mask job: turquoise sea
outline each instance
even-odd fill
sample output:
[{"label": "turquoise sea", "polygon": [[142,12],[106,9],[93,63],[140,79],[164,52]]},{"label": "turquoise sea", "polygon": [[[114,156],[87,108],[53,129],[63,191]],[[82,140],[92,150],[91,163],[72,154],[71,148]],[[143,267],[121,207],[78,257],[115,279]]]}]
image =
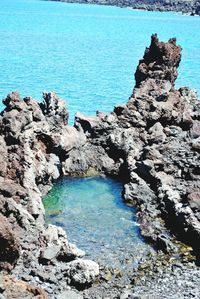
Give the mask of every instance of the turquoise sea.
[{"label": "turquoise sea", "polygon": [[[192,17],[174,13],[147,12],[104,6],[69,4],[64,3],[32,0],[0,0],[0,97],[1,101],[10,91],[19,90],[22,96],[30,95],[37,99],[41,99],[43,90],[52,90],[67,101],[72,121],[75,111],[81,111],[87,114],[94,114],[96,110],[110,111],[116,103],[125,103],[130,95],[134,85],[134,74],[138,61],[143,55],[145,47],[149,45],[151,34],[157,32],[161,40],[166,40],[171,37],[177,37],[178,42],[183,48],[183,55],[177,87],[185,85],[196,89],[200,94],[200,17]],[[0,104],[1,110],[4,105]]]}]

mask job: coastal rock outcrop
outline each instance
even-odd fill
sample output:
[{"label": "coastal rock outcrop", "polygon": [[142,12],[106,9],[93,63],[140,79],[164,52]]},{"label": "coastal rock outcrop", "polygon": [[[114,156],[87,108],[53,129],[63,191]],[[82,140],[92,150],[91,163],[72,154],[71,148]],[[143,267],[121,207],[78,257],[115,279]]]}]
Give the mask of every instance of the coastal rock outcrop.
[{"label": "coastal rock outcrop", "polygon": [[[138,208],[138,216],[141,223],[141,231],[143,235],[165,251],[175,250],[165,226],[162,221],[155,221],[155,219],[164,219],[171,230],[183,240],[191,245],[199,252],[200,224],[199,220],[198,193],[200,189],[199,180],[199,154],[199,109],[200,105],[195,92],[186,88],[175,89],[174,84],[177,77],[177,70],[181,57],[181,47],[176,45],[176,39],[171,39],[166,43],[160,42],[156,35],[152,35],[151,44],[145,51],[144,58],[140,61],[135,74],[136,84],[131,97],[126,105],[115,107],[114,111],[109,114],[99,114],[93,118],[80,117],[76,118],[75,126],[87,134],[88,142],[82,147],[80,155],[75,154],[82,157],[82,164],[87,172],[92,161],[93,167],[110,175],[121,177],[126,184],[124,190],[124,197],[127,202],[135,204]],[[96,161],[88,160],[88,151],[96,153],[90,156],[95,157]],[[102,163],[99,168],[99,161],[110,159],[114,163]],[[79,164],[73,157],[73,163]],[[69,160],[73,153],[73,149],[69,156]]]},{"label": "coastal rock outcrop", "polygon": [[[28,97],[21,99],[17,92],[10,93],[4,101],[6,107],[0,115],[0,222],[1,228],[0,239],[2,279],[6,279],[8,273],[27,289],[29,284],[41,287],[53,298],[61,296],[69,291],[69,285],[81,290],[91,286],[99,274],[99,266],[94,262],[83,259],[84,252],[68,242],[66,234],[62,229],[51,225],[45,227],[45,214],[42,198],[51,188],[55,180],[62,175],[85,176],[101,173],[119,178],[124,182],[123,199],[129,204],[137,207],[137,215],[142,235],[150,242],[167,254],[178,255],[180,247],[177,240],[182,241],[193,247],[198,257],[200,252],[200,206],[199,202],[200,182],[200,103],[195,92],[187,88],[175,89],[175,82],[181,57],[181,47],[176,45],[176,39],[171,39],[166,43],[159,41],[157,35],[152,35],[150,47],[146,49],[143,59],[139,63],[135,74],[136,85],[127,104],[116,106],[111,114],[98,112],[95,117],[87,117],[80,113],[76,114],[74,127],[68,126],[68,114],[63,101],[59,99],[55,93],[43,93],[43,103],[39,103]],[[47,295],[42,293],[40,299]],[[35,293],[40,295],[40,290]]]},{"label": "coastal rock outcrop", "polygon": [[[62,173],[61,163],[66,160],[70,150],[85,143],[86,137],[74,128],[67,125],[68,119],[68,113],[63,101],[57,97],[55,93],[43,93],[44,102],[40,104],[28,96],[22,100],[17,92],[13,92],[7,96],[3,102],[6,107],[0,116],[0,163],[1,167],[0,174],[0,225],[1,223],[0,244],[1,253],[0,262],[0,267],[6,271],[11,273],[16,279],[24,280],[32,284],[41,285],[50,292],[58,292],[67,287],[66,280],[62,273],[62,269],[70,262],[77,258],[84,257],[84,252],[68,242],[66,234],[61,228],[50,226],[45,229],[44,209],[41,197],[49,191],[53,183]],[[95,267],[99,267],[95,262]]]}]

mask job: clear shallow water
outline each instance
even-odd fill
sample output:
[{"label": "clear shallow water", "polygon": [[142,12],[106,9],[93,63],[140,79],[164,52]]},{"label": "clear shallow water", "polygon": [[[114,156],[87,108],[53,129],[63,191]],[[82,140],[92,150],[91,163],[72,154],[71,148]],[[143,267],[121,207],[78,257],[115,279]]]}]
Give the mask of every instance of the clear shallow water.
[{"label": "clear shallow water", "polygon": [[[125,103],[130,95],[134,84],[134,74],[138,61],[142,57],[145,47],[149,45],[151,34],[157,32],[161,40],[166,40],[171,37],[176,36],[183,49],[183,57],[179,73],[180,73],[177,86],[185,85],[197,89],[200,93],[200,41],[200,17],[183,16],[179,14],[154,12],[136,11],[114,7],[71,4],[66,3],[31,0],[0,0],[0,37],[1,41],[0,52],[0,99],[4,98],[10,91],[19,90],[23,96],[29,95],[41,100],[42,90],[54,90],[68,102],[71,119],[76,111],[81,111],[87,114],[94,114],[96,110],[110,111],[116,103]],[[0,110],[4,107],[0,103]]]},{"label": "clear shallow water", "polygon": [[78,247],[86,251],[88,257],[100,262],[100,264],[116,267],[120,269],[130,267],[130,271],[136,263],[138,259],[147,251],[148,245],[144,243],[139,233],[139,227],[135,220],[135,210],[129,207],[124,204],[121,197],[122,187],[121,183],[110,178],[94,177],[89,178],[63,178],[58,181],[48,195],[44,199],[44,203],[47,217],[46,222],[61,226],[66,230],[69,241],[78,245]]}]

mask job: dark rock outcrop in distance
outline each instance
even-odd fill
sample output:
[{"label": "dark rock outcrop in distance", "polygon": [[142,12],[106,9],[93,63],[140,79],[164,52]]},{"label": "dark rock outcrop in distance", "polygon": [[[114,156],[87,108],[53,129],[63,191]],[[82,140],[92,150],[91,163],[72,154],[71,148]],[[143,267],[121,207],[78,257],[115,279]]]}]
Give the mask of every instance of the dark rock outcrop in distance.
[{"label": "dark rock outcrop in distance", "polygon": [[112,0],[108,0],[110,1],[104,0],[46,0],[49,1],[56,1],[60,2],[73,3],[92,4],[107,5],[123,7],[128,7],[133,9],[137,9],[151,11],[170,11],[179,12],[192,15],[200,15],[200,4],[199,0],[166,0]]},{"label": "dark rock outcrop in distance", "polygon": [[[36,290],[29,284],[44,288],[51,298],[65,298],[70,285],[80,290],[91,286],[99,273],[99,267],[95,262],[83,259],[84,252],[68,242],[66,234],[61,228],[50,225],[46,228],[44,218],[44,210],[42,198],[50,189],[54,181],[61,175],[83,176],[100,173],[120,178],[124,181],[124,198],[126,202],[139,208],[137,213],[142,235],[167,255],[167,260],[172,261],[180,252],[180,245],[174,236],[192,246],[198,256],[200,249],[200,143],[200,105],[195,92],[187,88],[175,89],[174,84],[181,55],[181,48],[176,45],[175,39],[170,39],[168,43],[159,42],[157,36],[153,34],[150,47],[146,51],[136,70],[136,85],[130,98],[126,105],[116,106],[111,114],[98,112],[95,117],[87,117],[80,113],[76,115],[74,128],[67,125],[68,114],[63,101],[58,98],[55,93],[44,93],[44,101],[40,104],[29,97],[23,99],[15,92],[8,95],[4,102],[6,108],[0,115],[0,190],[1,252],[0,265],[2,272],[0,291],[6,297],[10,289],[6,282],[7,273],[13,278],[25,281],[23,298],[32,298],[26,293],[27,289]],[[196,290],[193,286],[191,291],[199,291],[197,282]],[[134,282],[138,272],[134,270]],[[107,290],[113,286],[106,285]],[[37,298],[45,298],[45,294]]]}]

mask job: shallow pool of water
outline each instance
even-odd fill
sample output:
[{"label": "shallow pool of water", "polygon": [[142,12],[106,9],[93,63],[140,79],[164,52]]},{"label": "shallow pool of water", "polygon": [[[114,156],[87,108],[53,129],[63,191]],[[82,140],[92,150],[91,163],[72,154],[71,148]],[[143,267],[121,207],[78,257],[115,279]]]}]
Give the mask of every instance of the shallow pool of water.
[{"label": "shallow pool of water", "polygon": [[135,216],[136,210],[124,204],[121,195],[123,184],[110,178],[98,177],[92,177],[90,178],[63,178],[58,181],[48,195],[44,199],[44,203],[47,217],[46,222],[63,227],[66,231],[70,242],[75,243],[80,248],[86,251],[86,256],[97,261],[102,265],[120,269],[129,267],[131,271],[137,264],[138,260],[142,257],[147,250],[148,246],[141,237],[139,231],[139,227],[136,221]]}]

